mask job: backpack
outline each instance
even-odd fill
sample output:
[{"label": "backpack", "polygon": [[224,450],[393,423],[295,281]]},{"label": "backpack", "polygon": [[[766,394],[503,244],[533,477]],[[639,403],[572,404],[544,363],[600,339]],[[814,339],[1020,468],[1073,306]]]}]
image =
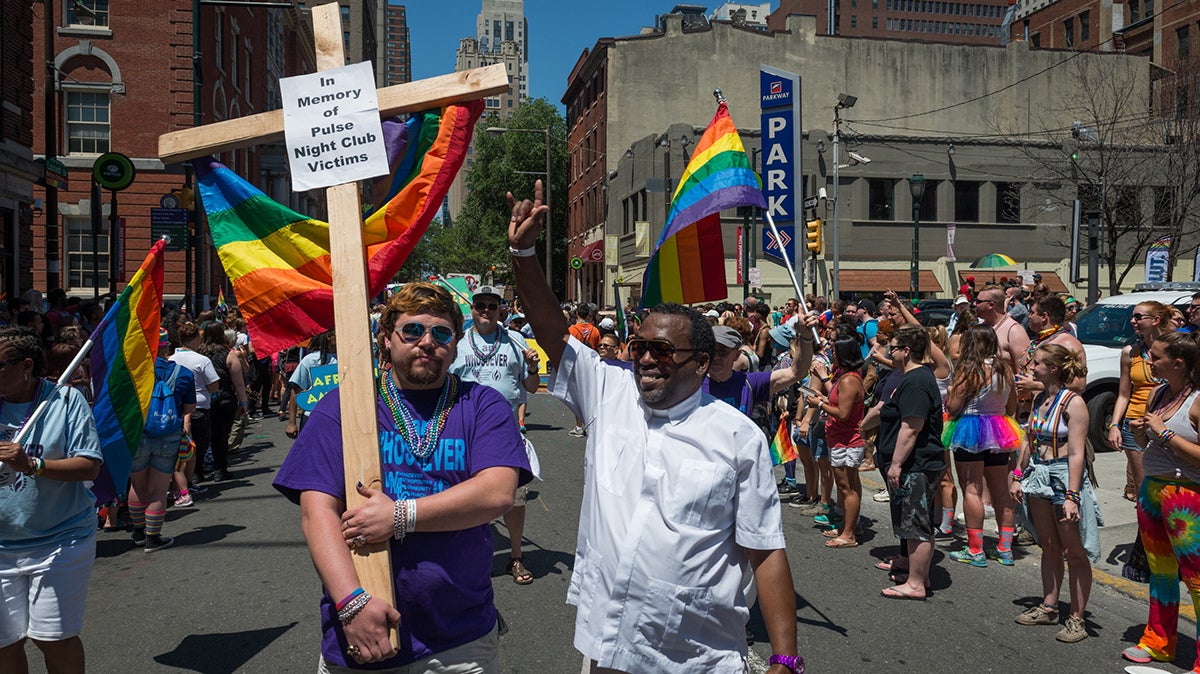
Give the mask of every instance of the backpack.
[{"label": "backpack", "polygon": [[164,437],[180,433],[182,426],[182,419],[178,412],[174,392],[175,383],[181,366],[175,363],[174,368],[167,380],[156,380],[154,387],[144,430],[145,435],[149,437]]}]

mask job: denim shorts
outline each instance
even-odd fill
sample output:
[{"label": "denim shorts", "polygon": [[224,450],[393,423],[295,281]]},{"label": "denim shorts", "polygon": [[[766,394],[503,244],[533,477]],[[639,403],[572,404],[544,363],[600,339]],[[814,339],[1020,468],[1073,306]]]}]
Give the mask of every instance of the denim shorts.
[{"label": "denim shorts", "polygon": [[162,437],[148,437],[144,436],[132,463],[130,473],[137,473],[149,467],[161,473],[170,474],[174,472],[180,445],[180,435],[177,433]]},{"label": "denim shorts", "polygon": [[830,455],[823,429],[819,431],[814,429],[810,429],[808,444],[813,455],[814,459],[828,459]]},{"label": "denim shorts", "polygon": [[1130,451],[1141,452],[1145,449],[1138,444],[1132,432],[1129,427],[1129,421],[1125,419],[1120,422],[1119,426],[1121,433],[1122,440],[1121,451]]},{"label": "denim shorts", "polygon": [[[1052,476],[1048,483],[1054,495],[1049,499],[1053,505],[1062,506],[1066,500],[1066,486],[1060,481]],[[1068,457],[1062,457],[1051,460],[1046,460],[1042,458],[1035,452],[1030,457],[1033,464],[1045,465],[1064,464],[1068,462]]]}]

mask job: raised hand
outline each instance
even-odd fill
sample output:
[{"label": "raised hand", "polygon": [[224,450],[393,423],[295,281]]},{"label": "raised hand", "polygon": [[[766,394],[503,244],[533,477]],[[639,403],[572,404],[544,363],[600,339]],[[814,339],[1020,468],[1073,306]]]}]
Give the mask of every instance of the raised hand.
[{"label": "raised hand", "polygon": [[534,199],[518,201],[511,192],[507,192],[507,200],[511,210],[508,232],[509,246],[518,249],[526,249],[534,246],[544,224],[546,216],[549,212],[549,207],[543,204],[544,190],[542,180],[535,181],[534,190]]}]

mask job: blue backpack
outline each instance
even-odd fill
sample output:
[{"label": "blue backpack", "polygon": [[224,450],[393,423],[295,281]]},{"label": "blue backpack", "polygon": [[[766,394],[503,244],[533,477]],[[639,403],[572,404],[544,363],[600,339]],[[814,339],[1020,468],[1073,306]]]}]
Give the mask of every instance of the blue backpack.
[{"label": "blue backpack", "polygon": [[156,380],[154,387],[144,430],[145,435],[149,437],[163,437],[178,434],[182,427],[182,417],[179,415],[174,394],[175,383],[181,367],[179,364],[173,364],[174,368],[166,380]]}]

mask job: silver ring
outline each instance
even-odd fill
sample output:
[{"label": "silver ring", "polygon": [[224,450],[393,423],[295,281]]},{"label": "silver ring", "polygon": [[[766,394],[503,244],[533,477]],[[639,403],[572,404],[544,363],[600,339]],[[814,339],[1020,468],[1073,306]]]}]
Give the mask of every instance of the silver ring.
[{"label": "silver ring", "polygon": [[352,644],[345,651],[347,655],[351,657],[356,659],[360,657],[360,652],[358,647]]}]

